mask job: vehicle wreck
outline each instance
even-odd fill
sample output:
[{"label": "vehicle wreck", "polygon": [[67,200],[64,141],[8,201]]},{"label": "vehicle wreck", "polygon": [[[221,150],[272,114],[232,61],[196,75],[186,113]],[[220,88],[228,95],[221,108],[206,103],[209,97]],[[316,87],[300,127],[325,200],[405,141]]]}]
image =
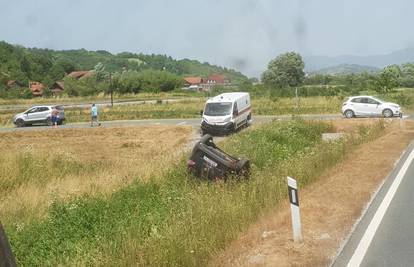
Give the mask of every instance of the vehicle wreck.
[{"label": "vehicle wreck", "polygon": [[189,172],[198,177],[203,179],[212,180],[226,179],[232,175],[239,177],[248,177],[250,173],[250,160],[237,158],[228,154],[219,148],[214,144],[212,136],[207,134],[202,137],[200,141],[196,143],[192,151],[192,153],[187,163],[187,167]]}]

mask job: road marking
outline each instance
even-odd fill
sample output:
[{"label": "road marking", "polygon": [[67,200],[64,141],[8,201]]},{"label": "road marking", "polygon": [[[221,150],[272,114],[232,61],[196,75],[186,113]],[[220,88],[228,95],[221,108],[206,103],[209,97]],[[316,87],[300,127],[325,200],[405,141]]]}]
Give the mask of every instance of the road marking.
[{"label": "road marking", "polygon": [[177,124],[178,125],[184,125],[188,122],[184,121]]},{"label": "road marking", "polygon": [[374,236],[394,196],[400,184],[404,177],[407,170],[414,158],[414,150],[412,150],[401,168],[392,184],[384,198],[367,228],[359,244],[347,265],[349,267],[353,267],[360,266],[370,245]]}]

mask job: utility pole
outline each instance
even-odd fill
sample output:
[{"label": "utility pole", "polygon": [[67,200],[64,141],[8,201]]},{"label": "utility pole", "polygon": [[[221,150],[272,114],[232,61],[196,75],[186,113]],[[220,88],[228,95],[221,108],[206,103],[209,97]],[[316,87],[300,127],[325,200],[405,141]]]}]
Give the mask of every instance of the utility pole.
[{"label": "utility pole", "polygon": [[295,93],[296,107],[297,112],[299,113],[299,104],[298,89],[296,85],[295,89]]},{"label": "utility pole", "polygon": [[111,107],[113,107],[113,90],[112,77],[112,73],[109,73],[109,84],[110,88],[111,100]]}]

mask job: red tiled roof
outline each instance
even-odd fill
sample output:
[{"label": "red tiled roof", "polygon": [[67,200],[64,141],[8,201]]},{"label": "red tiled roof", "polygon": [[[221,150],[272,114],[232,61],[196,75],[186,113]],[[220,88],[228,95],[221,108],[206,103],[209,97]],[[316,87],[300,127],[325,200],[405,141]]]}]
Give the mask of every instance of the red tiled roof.
[{"label": "red tiled roof", "polygon": [[58,81],[54,83],[51,87],[51,89],[52,91],[57,90],[63,90],[64,88],[64,82],[62,81]]},{"label": "red tiled roof", "polygon": [[191,85],[199,84],[203,82],[203,79],[200,77],[185,77],[184,79],[186,83],[187,83]]},{"label": "red tiled roof", "polygon": [[29,88],[34,96],[41,96],[43,93],[44,85],[42,83],[34,81],[30,81],[29,84]]},{"label": "red tiled roof", "polygon": [[212,74],[206,79],[209,81],[214,81],[216,83],[225,83],[225,77],[223,75],[217,74]]},{"label": "red tiled roof", "polygon": [[69,74],[66,76],[72,77],[76,79],[79,79],[83,77],[88,77],[92,76],[92,71],[74,71]]}]

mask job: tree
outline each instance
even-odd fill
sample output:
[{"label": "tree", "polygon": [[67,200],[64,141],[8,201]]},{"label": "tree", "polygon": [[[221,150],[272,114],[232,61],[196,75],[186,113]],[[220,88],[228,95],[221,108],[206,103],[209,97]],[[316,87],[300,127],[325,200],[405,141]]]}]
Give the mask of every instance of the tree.
[{"label": "tree", "polygon": [[399,82],[401,86],[408,87],[414,87],[414,64],[408,63],[401,65],[401,76]]},{"label": "tree", "polygon": [[396,87],[399,85],[399,77],[401,76],[401,72],[400,68],[396,65],[391,65],[386,67],[378,74],[377,81],[377,86],[376,90],[379,92],[386,93],[391,91]]},{"label": "tree", "polygon": [[105,70],[105,65],[100,62],[94,66],[94,70],[96,77],[96,81],[99,81],[97,82],[104,80],[108,74]]},{"label": "tree", "polygon": [[280,89],[283,88],[295,87],[301,85],[303,81],[305,76],[304,71],[304,63],[300,54],[293,52],[290,52],[283,54],[270,61],[268,65],[268,69],[262,74],[262,81],[266,86]]}]

